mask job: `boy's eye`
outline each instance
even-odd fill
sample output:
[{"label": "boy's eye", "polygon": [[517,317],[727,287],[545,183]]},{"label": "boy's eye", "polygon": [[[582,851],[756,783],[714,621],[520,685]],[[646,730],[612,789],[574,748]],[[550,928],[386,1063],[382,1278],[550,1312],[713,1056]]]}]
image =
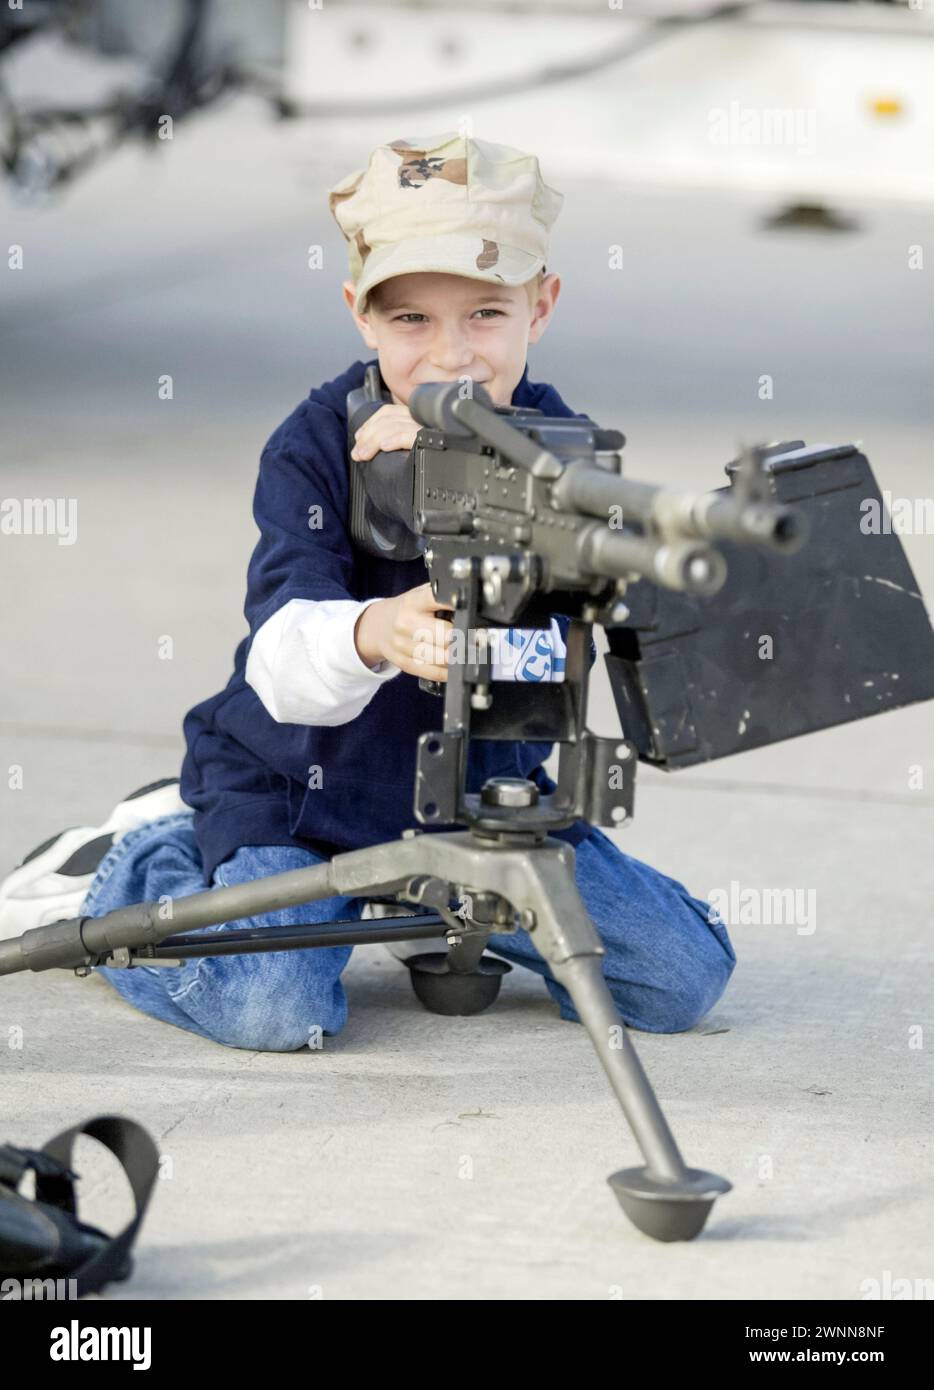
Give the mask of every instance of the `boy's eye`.
[{"label": "boy's eye", "polygon": [[[410,311],[397,316],[394,321],[401,322],[413,319],[423,319],[427,316],[414,311]],[[491,308],[481,308],[474,312],[482,314],[492,314],[496,316],[505,316],[502,310]]]}]

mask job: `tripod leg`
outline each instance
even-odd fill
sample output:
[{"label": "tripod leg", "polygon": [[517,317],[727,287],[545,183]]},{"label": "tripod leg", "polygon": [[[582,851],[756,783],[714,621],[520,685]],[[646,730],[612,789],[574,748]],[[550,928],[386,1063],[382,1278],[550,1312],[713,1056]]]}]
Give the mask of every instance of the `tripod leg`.
[{"label": "tripod leg", "polygon": [[702,1228],[716,1197],[730,1190],[731,1184],[717,1175],[686,1167],[657,1099],[604,978],[599,955],[577,955],[561,961],[551,960],[551,971],[568,992],[646,1160],[646,1167],[615,1172],[608,1180],[624,1212],[639,1229],[657,1239],[667,1241],[692,1239]]},{"label": "tripod leg", "polygon": [[529,872],[539,880],[535,925],[529,929],[534,944],[548,962],[554,977],[567,989],[645,1159],[645,1167],[619,1171],[607,1179],[626,1215],[643,1232],[662,1241],[689,1240],[700,1232],[716,1197],[730,1190],[731,1184],[713,1173],[687,1168],[602,973],[603,945],[578,891],[572,869],[546,854],[529,853]]}]

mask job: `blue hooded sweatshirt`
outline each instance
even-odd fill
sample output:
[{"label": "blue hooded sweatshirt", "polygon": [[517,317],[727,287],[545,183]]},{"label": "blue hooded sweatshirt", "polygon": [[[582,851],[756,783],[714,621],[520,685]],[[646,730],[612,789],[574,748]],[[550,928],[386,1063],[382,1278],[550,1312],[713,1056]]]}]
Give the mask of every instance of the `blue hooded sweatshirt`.
[{"label": "blue hooded sweatshirt", "polygon": [[[357,718],[334,727],[276,722],[243,677],[251,642],[266,620],[292,599],[319,600],[391,597],[427,582],[425,558],[399,562],[372,556],[353,545],[349,532],[346,395],[361,386],[371,361],[357,361],[341,375],[312,391],[271,435],[262,453],[252,509],[261,535],[248,565],[245,616],[250,629],[235,651],[233,672],[224,690],[192,708],[182,722],[187,748],[181,772],[180,795],[194,811],[193,827],[208,883],[218,865],[245,845],[298,845],[327,855],[397,839],[408,826],[428,833],[458,828],[450,825],[420,825],[413,811],[418,736],[442,728],[442,700],[420,689],[417,677],[403,672],[382,684]],[[477,793],[488,776],[528,776],[546,793],[556,788],[541,766],[551,752],[552,744],[470,739],[466,790]],[[546,415],[575,417],[550,385],[529,382],[527,365],[511,399],[512,405],[538,408]],[[591,826],[581,819],[555,836],[575,845],[588,835]],[[326,524],[313,530],[308,527],[309,507],[320,505]],[[321,768],[320,786],[308,787],[311,768]],[[555,614],[566,640],[569,618]]]}]

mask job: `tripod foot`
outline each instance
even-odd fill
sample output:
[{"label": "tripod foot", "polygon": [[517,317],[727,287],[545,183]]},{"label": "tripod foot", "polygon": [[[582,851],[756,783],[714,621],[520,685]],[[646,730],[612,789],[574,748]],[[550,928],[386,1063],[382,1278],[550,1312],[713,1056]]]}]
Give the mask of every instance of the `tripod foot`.
[{"label": "tripod foot", "polygon": [[685,1180],[678,1182],[667,1182],[651,1177],[646,1168],[631,1168],[614,1173],[607,1179],[625,1214],[640,1231],[656,1240],[667,1242],[691,1240],[701,1231],[716,1198],[731,1190],[733,1184],[715,1174],[696,1169],[685,1169]]},{"label": "tripod foot", "polygon": [[502,976],[513,968],[509,963],[492,957],[481,957],[474,971],[457,973],[450,970],[447,952],[412,955],[404,963],[409,969],[414,992],[421,1003],[431,1012],[449,1016],[462,1016],[480,1013],[491,1005],[499,994]]}]

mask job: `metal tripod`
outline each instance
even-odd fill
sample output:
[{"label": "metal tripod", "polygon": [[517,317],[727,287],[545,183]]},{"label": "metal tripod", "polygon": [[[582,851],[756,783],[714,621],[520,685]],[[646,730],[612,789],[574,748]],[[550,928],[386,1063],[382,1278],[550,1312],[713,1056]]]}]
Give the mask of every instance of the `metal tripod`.
[{"label": "metal tripod", "polygon": [[[628,1218],[643,1232],[661,1241],[690,1240],[701,1230],[715,1199],[732,1187],[722,1176],[686,1166],[602,973],[603,945],[576,886],[574,849],[547,832],[569,826],[582,815],[593,824],[618,825],[632,815],[637,750],[628,740],[599,738],[583,727],[589,671],[590,621],[574,620],[569,625],[565,680],[522,689],[521,683],[497,682],[495,701],[490,692],[489,652],[450,666],[445,692],[444,731],[419,738],[415,808],[422,823],[466,823],[469,829],[429,834],[407,829],[400,840],[334,855],[330,862],[173,900],[168,923],[163,903],[139,903],[106,914],[33,929],[0,945],[0,974],[63,967],[85,974],[95,965],[174,964],[189,956],[444,937],[448,951],[408,960],[416,994],[431,1011],[450,1014],[477,1013],[495,1000],[507,963],[482,954],[490,935],[526,929],[556,980],[568,991],[639,1147],[645,1164],[616,1172],[607,1179]],[[544,796],[531,780],[491,777],[478,794],[464,792],[468,740],[476,738],[530,738],[561,741],[557,788]],[[423,913],[361,924],[345,922],[247,929],[187,938],[183,933],[337,895],[367,899],[381,896],[419,908]],[[455,626],[464,639],[476,632],[478,585],[504,566],[516,578],[515,557],[456,558],[449,567],[454,584]],[[586,617],[596,616],[596,606],[583,604]],[[522,705],[532,697],[533,718]]]}]

